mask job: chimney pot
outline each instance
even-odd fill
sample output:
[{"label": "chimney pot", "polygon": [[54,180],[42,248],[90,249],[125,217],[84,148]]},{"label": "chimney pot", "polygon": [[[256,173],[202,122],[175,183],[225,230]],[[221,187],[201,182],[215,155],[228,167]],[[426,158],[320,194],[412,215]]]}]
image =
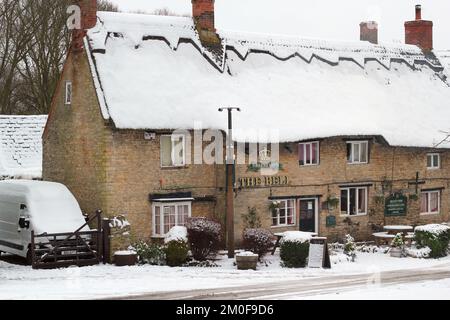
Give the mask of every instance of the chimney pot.
[{"label": "chimney pot", "polygon": [[72,47],[75,52],[83,50],[83,38],[87,35],[87,30],[92,28],[96,26],[97,20],[97,0],[75,0],[74,4],[80,7],[81,15],[81,29],[77,30],[73,30],[72,35]]},{"label": "chimney pot", "polygon": [[422,20],[422,14],[421,9],[422,11],[421,5],[416,5],[415,10],[416,8],[416,20]]},{"label": "chimney pot", "polygon": [[416,15],[415,20],[405,22],[405,43],[407,44],[416,45],[424,51],[431,51],[433,48],[433,21],[422,20],[421,5],[416,5]]}]

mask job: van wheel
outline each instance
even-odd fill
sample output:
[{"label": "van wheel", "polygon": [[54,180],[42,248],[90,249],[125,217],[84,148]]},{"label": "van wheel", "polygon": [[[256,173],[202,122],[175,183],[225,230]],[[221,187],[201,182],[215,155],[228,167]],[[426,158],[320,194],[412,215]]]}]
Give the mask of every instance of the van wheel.
[{"label": "van wheel", "polygon": [[31,264],[32,266],[32,257],[31,250],[29,250],[27,251],[26,260],[26,265],[30,266]]}]

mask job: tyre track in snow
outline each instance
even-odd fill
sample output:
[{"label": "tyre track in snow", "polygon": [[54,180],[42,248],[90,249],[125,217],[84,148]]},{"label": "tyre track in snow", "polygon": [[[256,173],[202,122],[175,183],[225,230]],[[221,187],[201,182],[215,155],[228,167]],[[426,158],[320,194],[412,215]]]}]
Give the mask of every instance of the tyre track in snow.
[{"label": "tyre track in snow", "polygon": [[374,288],[378,285],[382,287],[399,284],[413,283],[450,278],[450,266],[440,266],[436,268],[387,271],[376,274],[340,275],[334,276],[307,278],[300,279],[297,281],[284,281],[252,285],[210,289],[191,290],[171,292],[159,292],[149,294],[115,298],[117,299],[132,300],[236,300],[259,299],[281,299],[294,296],[297,298],[305,297],[369,288]]}]

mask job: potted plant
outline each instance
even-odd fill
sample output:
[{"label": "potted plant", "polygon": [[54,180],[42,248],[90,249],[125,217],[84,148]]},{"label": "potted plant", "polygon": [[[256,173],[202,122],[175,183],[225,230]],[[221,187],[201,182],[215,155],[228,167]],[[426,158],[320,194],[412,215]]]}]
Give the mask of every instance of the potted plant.
[{"label": "potted plant", "polygon": [[272,201],[269,206],[269,210],[270,210],[272,214],[276,215],[277,214],[279,209],[280,209],[281,202],[279,201]]},{"label": "potted plant", "polygon": [[257,266],[258,258],[259,258],[258,254],[255,254],[251,252],[246,251],[236,254],[236,261],[237,269],[240,270],[256,270]]},{"label": "potted plant", "polygon": [[394,238],[391,243],[391,247],[390,252],[391,257],[394,257],[401,258],[403,254],[404,246],[404,242],[403,237],[401,233],[398,233]]}]

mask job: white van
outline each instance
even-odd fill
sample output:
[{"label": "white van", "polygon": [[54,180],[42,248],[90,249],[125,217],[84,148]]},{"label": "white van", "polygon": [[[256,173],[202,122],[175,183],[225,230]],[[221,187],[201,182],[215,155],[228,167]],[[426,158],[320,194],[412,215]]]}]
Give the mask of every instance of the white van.
[{"label": "white van", "polygon": [[[4,252],[13,254],[24,257],[29,263],[30,259],[31,230],[34,230],[35,234],[52,233],[62,233],[73,232],[79,228],[85,223],[85,219],[79,206],[75,198],[69,190],[63,185],[58,183],[26,180],[8,180],[6,181],[0,181],[0,252]],[[89,227],[86,226],[82,231],[88,231]]]}]

